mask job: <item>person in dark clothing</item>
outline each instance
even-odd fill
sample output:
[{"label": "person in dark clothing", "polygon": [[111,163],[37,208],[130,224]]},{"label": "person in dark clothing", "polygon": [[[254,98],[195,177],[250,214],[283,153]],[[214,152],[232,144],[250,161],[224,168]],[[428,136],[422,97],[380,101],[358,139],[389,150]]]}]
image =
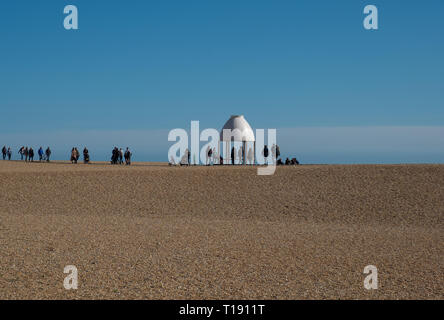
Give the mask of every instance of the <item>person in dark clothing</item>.
[{"label": "person in dark clothing", "polygon": [[119,151],[117,147],[115,147],[112,152],[111,163],[112,164],[117,164],[118,162],[119,155]]},{"label": "person in dark clothing", "polygon": [[127,165],[131,165],[131,157],[132,153],[130,151],[128,147],[127,146],[125,153],[124,152],[125,164]]},{"label": "person in dark clothing", "polygon": [[34,155],[34,151],[32,147],[29,149],[29,161],[33,162]]},{"label": "person in dark clothing", "polygon": [[85,164],[89,163],[90,160],[89,153],[88,149],[85,147],[83,151],[84,162]]},{"label": "person in dark clothing", "polygon": [[235,155],[235,150],[234,145],[231,150],[231,159],[232,165],[234,165]]},{"label": "person in dark clothing", "polygon": [[28,161],[28,157],[29,153],[28,147],[25,147],[24,151],[25,161],[26,163]]},{"label": "person in dark clothing", "polygon": [[9,162],[11,160],[12,152],[10,147],[8,147],[7,154]]},{"label": "person in dark clothing", "polygon": [[278,145],[276,145],[276,158],[277,160],[280,156],[280,149]]},{"label": "person in dark clothing", "polygon": [[19,149],[18,153],[20,154],[21,158],[21,160],[23,160],[24,154],[24,147],[23,146]]},{"label": "person in dark clothing", "polygon": [[5,145],[2,149],[2,153],[3,159],[4,161],[6,159],[7,151],[6,147]]},{"label": "person in dark clothing", "polygon": [[269,164],[268,163],[268,160],[267,159],[269,155],[269,150],[267,146],[268,145],[265,145],[262,154],[263,152],[263,154],[265,161],[265,165]]},{"label": "person in dark clothing", "polygon": [[50,161],[51,151],[49,147],[48,147],[45,152],[46,156],[46,161],[48,162]]},{"label": "person in dark clothing", "polygon": [[290,161],[288,157],[287,157],[285,161],[285,165],[290,165]]},{"label": "person in dark clothing", "polygon": [[207,152],[208,161],[208,165],[211,165],[211,161],[213,152],[211,148],[209,148]]}]

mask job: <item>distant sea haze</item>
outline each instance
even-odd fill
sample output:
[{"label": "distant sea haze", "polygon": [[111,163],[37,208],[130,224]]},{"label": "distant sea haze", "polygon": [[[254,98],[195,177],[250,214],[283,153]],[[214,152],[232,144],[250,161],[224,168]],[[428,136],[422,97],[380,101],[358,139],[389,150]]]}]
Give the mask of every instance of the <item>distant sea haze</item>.
[{"label": "distant sea haze", "polygon": [[[389,127],[311,127],[283,128],[277,129],[277,142],[280,147],[282,159],[295,157],[303,164],[319,164],[388,163],[444,163],[444,126],[424,127],[417,126],[407,127]],[[0,133],[0,149],[3,145],[10,146],[13,150],[13,159],[19,159],[18,149],[23,145],[32,146],[36,152],[40,146],[44,148],[51,146],[53,160],[69,160],[71,148],[77,146],[81,152],[85,146],[90,150],[91,161],[109,161],[111,157],[111,152],[114,146],[125,149],[129,147],[133,154],[133,161],[139,161],[168,162],[168,149],[175,143],[167,140],[169,130],[140,130],[100,131],[92,130],[80,131],[6,133]],[[207,142],[201,142],[201,146]]]}]

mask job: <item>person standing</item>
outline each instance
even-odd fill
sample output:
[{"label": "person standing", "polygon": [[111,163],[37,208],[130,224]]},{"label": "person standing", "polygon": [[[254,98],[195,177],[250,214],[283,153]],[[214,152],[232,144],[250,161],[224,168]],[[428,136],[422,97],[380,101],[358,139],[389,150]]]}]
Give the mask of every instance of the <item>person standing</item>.
[{"label": "person standing", "polygon": [[254,160],[253,148],[250,147],[247,154],[248,162],[249,160],[250,165],[252,165]]},{"label": "person standing", "polygon": [[43,159],[43,155],[44,155],[43,149],[41,146],[38,151],[39,159],[40,163]]},{"label": "person standing", "polygon": [[28,156],[29,152],[28,147],[25,147],[24,151],[25,161],[26,163],[28,160]]},{"label": "person standing", "polygon": [[46,161],[48,162],[50,161],[51,151],[49,147],[48,147],[45,152],[46,156]]},{"label": "person standing", "polygon": [[233,166],[235,163],[235,150],[234,145],[231,150],[231,162]]},{"label": "person standing", "polygon": [[268,145],[265,145],[263,150],[262,155],[264,156],[265,164],[266,165],[268,165],[268,162],[269,150],[267,146]]},{"label": "person standing", "polygon": [[8,147],[7,154],[9,162],[10,161],[12,156],[12,152],[10,147]]},{"label": "person standing", "polygon": [[32,147],[31,146],[28,152],[29,156],[29,161],[33,162],[34,155],[34,151]]},{"label": "person standing", "polygon": [[23,160],[24,152],[24,146],[23,146],[19,149],[18,153],[20,154],[21,160]]},{"label": "person standing", "polygon": [[89,150],[85,147],[83,151],[84,162],[85,164],[89,163],[90,159],[89,154]]},{"label": "person standing", "polygon": [[3,159],[4,161],[6,159],[7,151],[6,147],[5,145],[2,149],[2,153]]},{"label": "person standing", "polygon": [[127,165],[131,165],[131,158],[132,154],[127,146],[124,156],[125,158],[125,164]]},{"label": "person standing", "polygon": [[240,164],[241,166],[243,159],[243,155],[242,148],[241,146],[238,150],[239,165]]},{"label": "person standing", "polygon": [[215,146],[212,151],[213,160],[213,164],[215,165],[218,164],[218,157],[219,159],[216,148]]},{"label": "person standing", "polygon": [[122,148],[120,148],[119,153],[119,164],[123,164],[124,152]]}]

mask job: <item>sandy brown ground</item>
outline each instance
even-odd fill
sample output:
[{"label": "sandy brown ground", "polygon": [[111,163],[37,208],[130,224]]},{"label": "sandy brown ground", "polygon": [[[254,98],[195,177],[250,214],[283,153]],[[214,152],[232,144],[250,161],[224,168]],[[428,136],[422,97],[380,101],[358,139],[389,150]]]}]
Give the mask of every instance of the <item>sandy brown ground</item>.
[{"label": "sandy brown ground", "polygon": [[[88,299],[92,298],[127,299],[303,299],[307,298],[350,299],[444,299],[443,265],[444,229],[444,165],[343,165],[279,167],[274,176],[256,176],[256,169],[241,167],[169,167],[160,163],[139,164],[129,167],[94,164],[90,165],[59,163],[43,164],[0,161],[0,299]],[[363,288],[364,267],[370,264],[377,266],[379,273],[379,290],[368,291]],[[79,271],[79,289],[68,291],[63,287],[65,265],[75,265]]]}]

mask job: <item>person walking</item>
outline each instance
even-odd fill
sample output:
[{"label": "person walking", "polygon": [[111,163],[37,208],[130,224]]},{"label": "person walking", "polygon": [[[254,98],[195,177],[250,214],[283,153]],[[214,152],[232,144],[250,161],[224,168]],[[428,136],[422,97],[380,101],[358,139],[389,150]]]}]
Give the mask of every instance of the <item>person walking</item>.
[{"label": "person walking", "polygon": [[24,151],[24,146],[22,146],[19,150],[18,152],[20,155],[22,161],[23,161]]},{"label": "person walking", "polygon": [[38,151],[39,159],[40,163],[43,159],[44,152],[42,147],[40,147]]},{"label": "person walking", "polygon": [[3,159],[4,161],[6,159],[7,151],[6,147],[5,145],[2,149],[2,153]]},{"label": "person walking", "polygon": [[28,147],[25,147],[24,151],[25,161],[26,163],[28,161],[28,157],[29,153]]},{"label": "person walking", "polygon": [[31,146],[28,152],[29,157],[29,161],[33,162],[34,156],[34,151],[32,147]]},{"label": "person walking", "polygon": [[45,152],[46,156],[46,161],[49,162],[50,162],[51,151],[49,147],[48,146]]}]

